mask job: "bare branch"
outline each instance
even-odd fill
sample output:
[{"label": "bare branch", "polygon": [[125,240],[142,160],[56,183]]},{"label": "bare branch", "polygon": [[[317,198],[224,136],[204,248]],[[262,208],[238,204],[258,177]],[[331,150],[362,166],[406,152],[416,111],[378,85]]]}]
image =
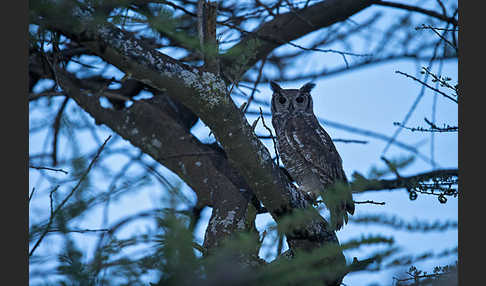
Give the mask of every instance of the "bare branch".
[{"label": "bare branch", "polygon": [[57,149],[58,143],[57,145],[58,139],[59,131],[61,127],[61,121],[63,112],[66,107],[69,100],[69,97],[65,97],[65,98],[58,111],[54,121],[53,128],[54,132],[53,136],[52,151],[52,165],[55,166],[57,165]]},{"label": "bare branch", "polygon": [[34,194],[35,188],[36,187],[33,187],[31,193],[29,195],[28,200],[29,204]]},{"label": "bare branch", "polygon": [[454,26],[458,26],[458,23],[456,19],[448,17],[445,15],[429,10],[415,6],[387,1],[375,0],[371,0],[372,4],[376,5],[392,7],[410,11],[416,12],[433,17],[446,22],[449,23],[453,24]]},{"label": "bare branch", "polygon": [[60,169],[52,168],[48,167],[44,167],[34,166],[30,165],[29,168],[31,168],[39,170],[48,170],[52,171],[61,172],[65,174],[68,174],[68,172],[64,170]]},{"label": "bare branch", "polygon": [[264,127],[265,127],[270,134],[270,138],[271,138],[273,142],[274,150],[276,157],[276,163],[278,167],[279,165],[279,157],[278,153],[276,140],[276,136],[273,136],[271,129],[266,125],[263,114],[261,107],[260,109],[260,118],[262,119],[262,123]]},{"label": "bare branch", "polygon": [[[458,51],[458,47],[447,39],[445,36],[441,35],[438,31],[440,29],[437,29],[429,25],[422,24],[422,28],[427,28],[431,30],[442,40],[456,50],[456,54]],[[444,31],[448,31],[448,29],[441,29]]]},{"label": "bare branch", "polygon": [[[79,187],[84,180],[94,164],[99,157],[106,144],[111,138],[111,134],[104,142],[90,163],[88,167],[82,175],[75,186],[59,205],[53,210],[51,201],[51,214],[49,220],[45,229],[40,236],[29,253],[29,257],[33,255],[34,252],[40,244],[45,236],[49,231],[51,226],[54,221],[55,217],[65,204],[75,192]],[[51,200],[52,198],[52,193],[57,190],[58,186],[51,192]]]},{"label": "bare branch", "polygon": [[419,182],[427,181],[436,178],[441,178],[458,177],[458,169],[440,169],[415,175],[411,176],[404,176],[400,178],[389,180],[384,179],[380,180],[369,180],[362,177],[356,173],[353,175],[354,179],[351,184],[353,193],[359,193],[367,191],[389,190],[396,189],[404,188],[409,189],[416,187]]},{"label": "bare branch", "polygon": [[246,103],[246,105],[243,109],[242,112],[245,113],[247,113],[246,112],[254,98],[255,93],[257,89],[257,87],[261,79],[263,72],[263,68],[264,68],[267,57],[266,57],[262,60],[258,73],[258,75],[253,87],[252,92]]},{"label": "bare branch", "polygon": [[[271,53],[275,48],[299,38],[311,32],[344,20],[371,5],[371,1],[367,0],[329,0],[316,3],[298,11],[299,17],[292,11],[286,13],[280,14],[272,20],[261,25],[254,31],[250,34],[245,35],[243,39],[222,56],[223,67],[225,67],[223,74],[229,75],[233,78],[239,78],[250,68],[257,62]],[[243,63],[235,60],[243,54],[247,54],[249,51],[256,54]],[[307,21],[302,21],[303,17]],[[254,49],[257,45],[257,50]]]},{"label": "bare branch", "polygon": [[397,70],[396,73],[401,74],[418,82],[430,89],[453,101],[453,102],[458,103],[458,101],[454,98],[450,96],[436,88],[431,86],[424,82],[411,75],[408,74]]},{"label": "bare branch", "polygon": [[371,200],[367,200],[365,201],[354,201],[355,204],[368,204],[381,205],[385,205],[385,202],[376,202]]},{"label": "bare branch", "polygon": [[402,128],[407,129],[413,132],[417,131],[422,132],[457,132],[459,127],[455,126],[450,126],[448,125],[442,128],[437,126],[433,123],[429,121],[425,118],[426,123],[430,125],[431,128],[429,129],[421,127],[409,127],[404,125],[399,122],[396,122],[392,123],[396,126],[400,126]]}]

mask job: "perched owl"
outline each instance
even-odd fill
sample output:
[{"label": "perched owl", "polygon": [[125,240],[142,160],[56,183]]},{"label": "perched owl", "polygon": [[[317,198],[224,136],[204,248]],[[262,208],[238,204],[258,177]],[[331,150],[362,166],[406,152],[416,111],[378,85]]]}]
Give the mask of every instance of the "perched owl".
[{"label": "perched owl", "polygon": [[297,183],[300,190],[310,194],[315,200],[320,194],[326,206],[330,212],[332,229],[339,230],[343,225],[343,219],[347,224],[348,218],[347,213],[354,214],[354,203],[342,165],[342,161],[330,137],[320,124],[313,112],[313,102],[310,93],[315,84],[307,83],[299,89],[282,89],[276,82],[270,82],[273,93],[271,102],[272,118],[272,123],[276,132],[277,142],[277,149],[288,172]]}]

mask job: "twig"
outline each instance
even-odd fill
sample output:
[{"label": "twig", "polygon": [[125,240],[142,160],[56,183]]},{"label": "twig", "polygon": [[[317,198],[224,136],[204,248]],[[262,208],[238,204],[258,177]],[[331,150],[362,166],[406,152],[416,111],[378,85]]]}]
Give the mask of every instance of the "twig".
[{"label": "twig", "polygon": [[264,66],[267,59],[267,57],[264,57],[262,60],[261,65],[259,69],[258,75],[253,87],[252,92],[247,102],[245,103],[247,103],[243,110],[243,113],[247,113],[246,112],[254,98],[256,90],[261,78],[263,71]]},{"label": "twig", "polygon": [[[425,85],[422,85],[420,91],[415,100],[402,121],[403,126],[404,125],[406,124],[417,107],[419,103],[423,97],[425,92]],[[402,132],[403,128],[398,128],[394,133],[390,140],[389,140],[382,153],[384,155],[390,147],[398,137],[398,135]],[[432,59],[431,57],[427,66],[431,66],[435,59],[436,59],[437,53],[438,48],[440,44],[440,41],[439,41],[435,43]],[[436,162],[431,159],[428,163],[429,163],[433,166],[437,166]],[[428,74],[426,74],[423,81],[427,81],[428,77]],[[435,98],[435,93],[434,96]]]},{"label": "twig", "polygon": [[436,0],[440,6],[442,10],[442,12],[445,18],[446,16],[447,18],[447,8],[446,10],[445,6],[441,0]]},{"label": "twig", "polygon": [[399,179],[394,179],[390,180],[386,179],[378,180],[369,180],[365,178],[360,179],[356,179],[351,183],[351,187],[354,193],[359,193],[367,191],[388,190],[405,188],[409,189],[414,188],[418,186],[420,182],[424,182],[436,178],[443,178],[458,177],[458,169],[439,169],[436,170],[411,176],[403,177]]},{"label": "twig", "polygon": [[[337,75],[346,72],[364,67],[397,60],[404,59],[411,59],[419,61],[424,61],[430,59],[430,57],[421,56],[415,53],[406,53],[398,55],[390,55],[382,57],[383,58],[368,59],[351,64],[348,68],[344,67],[339,67],[330,70],[326,67],[318,71],[305,74],[297,75],[290,78],[283,75],[281,75],[277,78],[273,78],[272,80],[280,82],[292,82],[301,81],[314,80],[319,77],[329,77]],[[448,55],[445,57],[436,57],[437,60],[446,60],[458,58],[456,56]],[[261,83],[268,83],[266,80]]]},{"label": "twig", "polygon": [[[258,122],[260,118],[261,117],[257,117],[255,121],[252,123],[252,127],[251,127],[253,131],[253,133],[255,129]],[[268,136],[268,140],[269,139],[273,138],[273,136]],[[257,135],[257,138],[261,138],[262,137]],[[266,137],[265,135],[264,137]]]},{"label": "twig", "polygon": [[458,51],[458,47],[451,42],[444,36],[437,32],[438,29],[435,28],[429,25],[422,24],[423,29],[424,28],[427,28],[431,30],[441,39],[452,47],[456,50],[456,54]]},{"label": "twig", "polygon": [[417,30],[434,29],[438,31],[444,31],[457,32],[458,30],[459,29],[454,29],[444,28],[428,26],[422,25],[423,26],[418,26],[414,28]]},{"label": "twig", "polygon": [[369,142],[364,140],[347,139],[334,139],[332,141],[334,142],[349,143],[367,144]]},{"label": "twig", "polygon": [[429,10],[414,6],[398,3],[391,2],[387,1],[375,0],[376,1],[371,1],[372,4],[391,7],[417,12],[445,21],[445,22],[453,24],[454,26],[458,26],[458,24],[457,20],[453,18],[447,17],[434,11]]},{"label": "twig", "polygon": [[57,149],[58,135],[60,130],[61,124],[62,115],[65,109],[70,98],[67,95],[58,111],[54,121],[53,127],[54,131],[53,137],[52,156],[52,165],[55,166],[57,165]]},{"label": "twig", "polygon": [[[435,92],[433,96],[432,109],[432,122],[436,122],[437,101],[437,95]],[[435,141],[434,132],[432,132],[430,136],[431,140],[430,141],[430,155],[433,160],[434,160],[435,156]],[[438,73],[440,74],[442,73],[443,65],[443,61],[439,61],[439,66]],[[438,81],[434,87],[439,88],[439,82]],[[436,166],[437,165],[433,164],[432,166],[435,170]],[[444,55],[446,51],[445,47],[444,46]],[[427,69],[424,66],[423,69]],[[456,93],[456,98],[457,96],[457,91]],[[431,75],[435,75],[431,73]]]},{"label": "twig", "polygon": [[399,122],[396,122],[392,123],[396,126],[399,126],[405,129],[409,130],[413,132],[417,131],[422,132],[457,132],[459,127],[455,126],[451,126],[447,125],[446,127],[442,128],[436,126],[436,125],[429,121],[425,118],[425,120],[431,127],[432,128],[428,129],[421,127],[410,127],[403,125]]},{"label": "twig", "polygon": [[360,54],[349,52],[345,52],[332,49],[309,48],[304,47],[296,44],[292,42],[288,41],[286,43],[292,46],[303,50],[310,51],[314,51],[326,53],[336,53],[341,55],[342,56],[346,66],[346,69],[349,68],[349,64],[347,60],[346,55],[362,57],[368,57],[372,55],[370,54]]},{"label": "twig", "polygon": [[35,187],[33,187],[31,192],[28,198],[28,199],[29,204],[33,196],[35,189]]},{"label": "twig", "polygon": [[[264,36],[256,34],[255,36],[263,40],[273,42],[280,44],[288,44],[291,46],[307,51],[314,51],[326,53],[335,53],[340,54],[343,58],[345,62],[347,68],[349,68],[349,64],[346,58],[346,55],[362,57],[368,57],[372,54],[361,54],[350,52],[345,52],[332,49],[309,48],[307,48],[289,41],[282,40],[275,38],[271,36]],[[244,35],[254,35],[254,34],[239,27],[235,25],[227,23],[221,24],[237,30]]]},{"label": "twig", "polygon": [[433,123],[431,122],[426,118],[424,118],[424,120],[432,129],[437,130],[442,132],[447,131],[457,131],[458,129],[458,127],[450,126],[444,127],[446,128],[441,128],[437,126]]},{"label": "twig", "polygon": [[396,73],[403,75],[416,81],[427,87],[432,90],[435,91],[440,94],[456,103],[458,103],[458,101],[452,97],[441,91],[433,87],[411,75],[408,74],[397,70]]},{"label": "twig", "polygon": [[[53,194],[58,190],[59,186],[58,184],[49,194],[50,204],[50,217],[52,217],[54,213],[54,209],[53,205],[54,207],[53,198]],[[47,229],[48,231],[48,228]]]},{"label": "twig", "polygon": [[446,77],[438,76],[430,71],[427,67],[422,67],[422,73],[426,73],[433,77],[433,82],[436,82],[442,86],[444,86],[452,90],[456,93],[454,96],[457,97],[459,93],[457,86],[453,86],[448,83],[451,79],[452,78]]},{"label": "twig", "polygon": [[260,106],[260,118],[261,116],[263,126],[267,129],[270,134],[270,135],[272,138],[274,149],[276,157],[277,166],[279,166],[279,157],[277,148],[276,137],[274,137],[270,128],[266,125],[265,120],[263,114],[262,108]]},{"label": "twig", "polygon": [[52,194],[57,190],[58,186],[52,191],[50,195],[51,199],[51,214],[47,225],[45,229],[29,253],[29,257],[33,255],[34,252],[40,244],[43,239],[49,231],[55,217],[64,205],[75,192],[79,187],[91,169],[95,162],[96,162],[105,146],[112,136],[110,135],[104,142],[98,151],[86,170],[78,181],[76,185],[71,191],[64,199],[56,208],[55,211],[52,207]]},{"label": "twig", "polygon": [[385,205],[385,202],[376,202],[371,200],[367,200],[365,201],[354,201],[355,204],[370,204],[381,205]]},{"label": "twig", "polygon": [[193,248],[199,251],[200,253],[201,251],[201,254],[205,255],[207,252],[205,248],[201,245],[195,242],[192,243]]},{"label": "twig", "polygon": [[32,101],[36,100],[42,97],[46,97],[61,96],[65,94],[62,92],[50,90],[39,93],[29,93],[28,100],[29,102]]},{"label": "twig", "polygon": [[390,170],[391,171],[396,175],[397,179],[401,179],[402,178],[398,172],[397,168],[396,167],[396,166],[383,156],[381,156],[381,160],[383,160],[386,164]]},{"label": "twig", "polygon": [[[81,233],[98,232],[108,232],[111,230],[109,229],[70,229],[66,230],[62,230],[62,231],[68,233],[66,232]],[[60,229],[51,229],[47,232],[56,232],[61,231]]]},{"label": "twig", "polygon": [[48,170],[52,171],[61,172],[65,174],[68,174],[68,172],[64,170],[60,169],[51,168],[47,167],[42,167],[30,165],[29,168],[31,168],[39,170]]},{"label": "twig", "polygon": [[198,15],[189,11],[183,7],[173,3],[174,2],[168,1],[159,1],[164,4],[172,7],[172,8],[180,10],[184,12],[184,13],[193,17],[197,17]]},{"label": "twig", "polygon": [[277,16],[273,13],[272,8],[271,8],[266,5],[262,3],[260,2],[262,1],[256,0],[255,1],[255,3],[259,5],[260,6],[261,6],[266,10],[268,14],[274,17],[275,17]]},{"label": "twig", "polygon": [[328,49],[312,48],[307,48],[289,41],[290,42],[284,42],[294,47],[307,51],[315,51],[327,53],[336,53],[342,55],[347,55],[361,57],[368,57],[373,55],[371,54],[359,54],[357,53],[340,51],[332,49]]},{"label": "twig", "polygon": [[418,279],[423,278],[434,278],[443,276],[449,274],[453,273],[451,272],[435,273],[431,274],[415,275],[409,272],[406,272],[406,275],[407,274],[414,277],[408,278],[399,279],[395,277],[392,278],[398,282],[405,282],[411,280],[418,281]]}]

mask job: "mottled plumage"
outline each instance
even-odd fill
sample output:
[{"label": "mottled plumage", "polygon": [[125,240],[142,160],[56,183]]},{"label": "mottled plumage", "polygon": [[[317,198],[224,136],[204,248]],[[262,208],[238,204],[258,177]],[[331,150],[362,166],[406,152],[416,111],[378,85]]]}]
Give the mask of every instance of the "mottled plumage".
[{"label": "mottled plumage", "polygon": [[297,183],[300,190],[311,194],[315,200],[321,194],[326,207],[330,210],[332,228],[338,230],[343,226],[343,219],[347,224],[348,218],[347,213],[354,214],[354,203],[342,165],[342,160],[327,132],[322,128],[313,112],[313,104],[310,92],[315,85],[311,83],[307,83],[299,89],[282,89],[276,82],[270,82],[273,93],[271,105],[272,111],[272,123],[276,132],[277,142],[277,149],[288,172]]}]

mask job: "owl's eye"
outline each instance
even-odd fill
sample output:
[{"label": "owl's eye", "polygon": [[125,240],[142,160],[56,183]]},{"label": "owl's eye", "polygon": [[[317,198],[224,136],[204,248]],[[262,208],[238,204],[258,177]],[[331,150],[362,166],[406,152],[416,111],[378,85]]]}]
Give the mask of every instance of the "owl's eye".
[{"label": "owl's eye", "polygon": [[284,104],[286,102],[286,98],[281,96],[280,95],[279,99],[278,99],[280,104]]},{"label": "owl's eye", "polygon": [[298,103],[302,103],[304,101],[304,97],[300,96],[299,97],[298,96],[296,100]]}]

